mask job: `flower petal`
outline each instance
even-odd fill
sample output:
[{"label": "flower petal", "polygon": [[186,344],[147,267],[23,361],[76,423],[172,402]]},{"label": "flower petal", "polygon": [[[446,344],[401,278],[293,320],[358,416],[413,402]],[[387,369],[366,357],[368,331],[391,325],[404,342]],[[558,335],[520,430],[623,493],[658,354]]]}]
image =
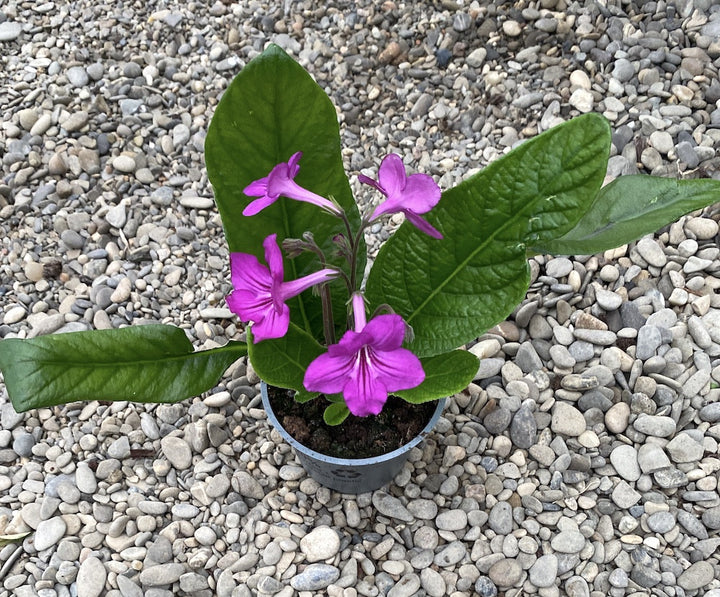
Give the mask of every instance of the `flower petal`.
[{"label": "flower petal", "polygon": [[429,175],[420,173],[415,173],[408,177],[406,185],[402,193],[403,199],[402,203],[404,208],[412,211],[418,214],[422,214],[427,212],[437,205],[441,197],[441,189]]},{"label": "flower petal", "polygon": [[299,167],[298,163],[302,156],[302,152],[297,152],[292,155],[288,161],[288,173],[290,178],[294,179],[299,171]]},{"label": "flower petal", "polygon": [[255,292],[260,292],[264,291],[269,292],[272,285],[272,278],[269,269],[260,263],[256,256],[245,253],[231,253],[230,258],[232,284],[235,290],[249,290]]},{"label": "flower petal", "polygon": [[405,333],[405,325],[401,316],[394,314],[383,314],[375,317],[370,320],[359,335],[361,341],[376,350],[388,351],[395,350],[400,348],[404,339]]},{"label": "flower petal", "polygon": [[358,174],[358,181],[362,183],[373,187],[378,190],[382,193],[385,194],[383,189],[378,182],[362,174]]},{"label": "flower petal", "polygon": [[256,180],[252,182],[247,186],[243,189],[243,193],[248,196],[253,197],[258,197],[263,196],[267,194],[267,189],[268,177],[263,177],[263,178]]},{"label": "flower petal", "polygon": [[332,394],[342,392],[345,385],[352,370],[355,354],[345,355],[334,355],[328,352],[319,356],[311,362],[306,370],[303,383],[306,389],[311,392],[320,392],[328,394]]},{"label": "flower petal", "polygon": [[406,185],[407,179],[403,162],[399,155],[390,153],[384,158],[380,166],[378,173],[378,181],[388,198],[393,199],[402,192]]},{"label": "flower petal", "polygon": [[444,237],[440,232],[425,220],[414,212],[408,210],[404,211],[406,218],[416,227],[422,232],[432,237],[440,240]]},{"label": "flower petal", "polygon": [[277,196],[273,197],[265,195],[248,204],[242,212],[243,216],[251,216],[255,215],[276,201],[278,197]]},{"label": "flower petal", "polygon": [[266,317],[267,311],[274,308],[272,298],[269,292],[264,294],[258,294],[251,291],[243,290],[235,290],[226,297],[226,302],[229,308],[233,313],[237,314],[242,321],[247,323],[261,320]]},{"label": "flower petal", "polygon": [[284,270],[282,253],[277,243],[277,234],[271,234],[266,237],[263,242],[263,245],[265,253],[265,259],[268,264],[271,277],[274,282],[281,283],[284,278]]},{"label": "flower petal", "polygon": [[281,304],[280,311],[273,305],[265,311],[265,315],[261,320],[253,322],[252,326],[253,342],[259,342],[268,339],[284,337],[287,332],[290,320],[290,311],[286,304]]},{"label": "flower petal", "polygon": [[407,349],[400,348],[392,351],[370,350],[372,366],[376,376],[385,386],[388,392],[392,392],[416,387],[425,380],[425,373],[417,356]]},{"label": "flower petal", "polygon": [[350,412],[357,416],[379,415],[388,397],[388,392],[386,386],[378,377],[367,356],[368,349],[366,348],[359,353],[351,374],[343,389],[343,396]]}]

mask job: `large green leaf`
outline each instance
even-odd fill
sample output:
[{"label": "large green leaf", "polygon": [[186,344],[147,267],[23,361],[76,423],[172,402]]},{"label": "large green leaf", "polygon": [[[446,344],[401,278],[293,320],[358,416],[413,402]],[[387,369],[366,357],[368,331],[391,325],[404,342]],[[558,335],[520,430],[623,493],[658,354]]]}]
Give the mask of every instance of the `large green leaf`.
[{"label": "large green leaf", "polygon": [[387,303],[414,328],[414,340],[407,346],[420,356],[439,354],[463,345],[506,317],[524,297],[530,282],[525,247],[562,235],[577,222],[598,191],[605,175],[610,145],[610,130],[607,121],[599,115],[589,113],[558,126],[524,143],[477,174],[444,193],[438,206],[426,217],[445,237],[439,241],[421,233],[407,221],[382,248],[368,278],[367,294],[372,306]]},{"label": "large green leaf", "polygon": [[303,402],[319,395],[318,393],[308,393],[304,388],[303,383],[305,372],[310,363],[326,350],[313,337],[291,322],[287,333],[284,337],[276,339],[269,339],[254,343],[251,332],[248,333],[248,350],[251,363],[256,372],[267,384],[278,387],[297,390],[296,400]]},{"label": "large green leaf", "polygon": [[720,181],[707,179],[680,180],[637,175],[620,177],[600,190],[590,208],[571,230],[559,238],[546,240],[531,247],[536,253],[576,255],[597,253],[630,242],[655,231],[687,213],[720,201]]},{"label": "large green leaf", "polygon": [[[296,183],[324,197],[333,197],[344,208],[356,232],[359,225],[359,216],[343,166],[337,116],[334,106],[322,89],[305,70],[276,45],[271,45],[263,54],[251,61],[233,81],[223,95],[210,124],[205,144],[207,170],[215,195],[230,251],[254,254],[263,260],[262,240],[271,233],[277,233],[279,242],[286,238],[301,238],[304,232],[310,230],[332,264],[347,266],[339,257],[330,258],[333,252],[332,236],[346,231],[341,221],[312,204],[281,198],[257,215],[245,218],[241,212],[252,199],[241,192],[249,183],[267,175],[276,164],[287,161],[295,152],[303,152]],[[323,334],[320,299],[307,292],[289,302],[293,321],[318,338]],[[306,253],[292,260],[285,260],[286,279],[293,279],[319,269],[317,256]],[[341,280],[331,284],[337,321],[344,317],[347,293]],[[364,267],[364,256],[358,268],[361,273]]]},{"label": "large green leaf", "polygon": [[426,377],[422,384],[412,389],[393,392],[398,396],[409,402],[417,404],[450,396],[465,389],[472,381],[478,370],[478,358],[471,353],[463,350],[456,350],[431,357],[423,357],[421,361]]},{"label": "large green leaf", "polygon": [[183,329],[171,326],[153,324],[114,329],[51,335],[28,339],[7,339],[0,341],[0,366],[11,401],[16,411],[21,412],[31,409],[84,400],[102,400],[148,402],[178,402],[211,389],[230,365],[247,352],[244,342],[231,342],[217,349],[195,352]]}]

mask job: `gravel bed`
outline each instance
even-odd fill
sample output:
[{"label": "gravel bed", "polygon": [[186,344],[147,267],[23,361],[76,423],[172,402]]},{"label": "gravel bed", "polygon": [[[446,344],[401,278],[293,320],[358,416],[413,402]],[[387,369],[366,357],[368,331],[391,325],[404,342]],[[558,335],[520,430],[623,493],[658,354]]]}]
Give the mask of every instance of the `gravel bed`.
[{"label": "gravel bed", "polygon": [[[0,534],[35,531],[21,543],[0,546],[0,597],[107,597],[400,596],[720,596],[720,451],[720,257],[717,206],[682,218],[657,234],[598,256],[532,258],[533,286],[512,316],[468,347],[482,359],[475,383],[450,400],[438,427],[391,485],[374,493],[346,497],[322,487],[306,476],[261,409],[257,375],[239,361],[212,393],[175,406],[93,402],[16,414],[0,385]],[[243,336],[242,328],[223,303],[230,289],[228,255],[203,160],[203,141],[216,103],[232,77],[271,40],[282,46],[309,70],[339,108],[346,169],[359,192],[356,173],[375,174],[381,156],[395,150],[413,170],[428,172],[446,189],[530,137],[578,114],[595,111],[611,120],[614,133],[608,179],[627,173],[720,178],[720,6],[711,0],[597,0],[283,2],[76,2],[16,0],[0,6],[0,339],[153,322],[180,324],[198,349]],[[398,221],[374,228],[367,239],[373,251]]]}]

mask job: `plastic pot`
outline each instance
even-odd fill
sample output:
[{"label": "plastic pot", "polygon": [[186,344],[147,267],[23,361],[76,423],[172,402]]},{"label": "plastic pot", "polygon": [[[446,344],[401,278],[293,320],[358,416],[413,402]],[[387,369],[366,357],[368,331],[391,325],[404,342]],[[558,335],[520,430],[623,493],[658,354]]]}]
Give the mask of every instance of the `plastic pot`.
[{"label": "plastic pot", "polygon": [[437,423],[445,404],[445,398],[438,401],[437,406],[430,420],[420,433],[408,443],[389,453],[374,457],[353,459],[332,457],[317,452],[305,446],[295,439],[283,428],[272,409],[268,396],[267,385],[263,382],[261,386],[262,402],[271,423],[289,445],[294,449],[301,464],[310,476],[324,486],[343,493],[356,494],[372,491],[389,483],[400,472],[412,449],[420,443],[432,430]]}]

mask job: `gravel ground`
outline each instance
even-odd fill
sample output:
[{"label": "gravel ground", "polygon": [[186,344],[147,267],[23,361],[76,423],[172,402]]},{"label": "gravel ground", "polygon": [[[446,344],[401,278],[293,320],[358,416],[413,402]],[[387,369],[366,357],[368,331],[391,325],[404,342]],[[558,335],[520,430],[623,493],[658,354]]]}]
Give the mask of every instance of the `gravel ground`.
[{"label": "gravel ground", "polygon": [[[437,429],[391,485],[372,494],[343,497],[308,480],[288,447],[267,424],[253,371],[240,361],[213,393],[178,405],[78,404],[17,415],[0,392],[0,533],[36,531],[21,543],[0,548],[0,597],[277,596],[540,596],[720,595],[720,492],[720,298],[719,210],[689,215],[654,235],[602,255],[531,259],[534,284],[517,312],[469,348],[483,359],[474,385],[451,399]],[[199,2],[16,2],[0,6],[0,155],[0,338],[119,326],[146,320],[181,325],[199,349],[225,342],[243,332],[223,303],[229,287],[228,257],[201,152],[212,111],[229,80],[271,40],[284,47],[307,68],[339,107],[347,173],[374,175],[380,157],[391,150],[447,188],[525,139],[575,115],[594,110],[611,119],[614,132],[609,177],[635,172],[688,177],[719,176],[720,110],[720,6],[711,0],[672,1],[566,0],[386,2],[289,2],[271,9],[261,0],[206,4]],[[369,240],[373,248],[389,231],[378,226]]]}]

